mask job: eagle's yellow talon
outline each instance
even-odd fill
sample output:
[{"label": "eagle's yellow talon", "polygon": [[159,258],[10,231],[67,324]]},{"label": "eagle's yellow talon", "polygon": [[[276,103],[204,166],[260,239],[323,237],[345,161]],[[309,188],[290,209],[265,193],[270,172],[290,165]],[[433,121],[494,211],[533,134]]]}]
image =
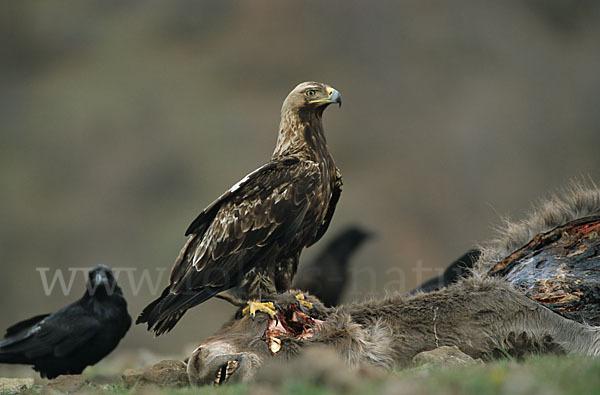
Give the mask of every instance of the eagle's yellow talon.
[{"label": "eagle's yellow talon", "polygon": [[309,309],[309,310],[313,309],[313,305],[312,303],[305,300],[305,297],[303,293],[300,293],[295,296],[299,304]]},{"label": "eagle's yellow talon", "polygon": [[257,311],[263,312],[267,314],[272,318],[276,318],[277,311],[275,306],[273,302],[259,302],[249,301],[247,306],[242,310],[242,315],[250,315],[253,320],[254,320]]}]

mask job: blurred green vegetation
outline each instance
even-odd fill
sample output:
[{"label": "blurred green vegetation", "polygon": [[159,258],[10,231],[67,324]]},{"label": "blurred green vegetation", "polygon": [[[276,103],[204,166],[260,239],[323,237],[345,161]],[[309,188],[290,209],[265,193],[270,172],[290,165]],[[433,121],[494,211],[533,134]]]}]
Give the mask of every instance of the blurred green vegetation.
[{"label": "blurred green vegetation", "polygon": [[[354,265],[373,269],[374,280],[357,278],[349,287],[347,300],[415,286],[419,279],[413,269],[417,263],[429,269],[420,280],[424,280],[474,244],[490,237],[500,215],[520,216],[533,200],[581,175],[600,179],[600,51],[600,6],[594,1],[535,1],[509,2],[462,0],[453,2],[273,1],[28,1],[8,0],[0,5],[0,250],[2,267],[0,329],[29,316],[55,310],[80,296],[84,285],[80,278],[73,294],[44,296],[37,267],[64,269],[102,264],[143,269],[169,268],[184,242],[183,232],[197,213],[232,184],[268,159],[274,146],[282,100],[299,81],[318,80],[334,85],[344,96],[344,107],[327,110],[325,124],[330,148],[345,177],[345,188],[328,236],[350,223],[361,223],[380,236],[357,255]],[[230,317],[234,309],[222,301],[211,301],[189,312],[173,333],[155,340],[140,327],[132,328],[121,348],[145,347],[181,356]],[[145,287],[136,297],[126,281],[121,281],[134,317],[153,297]]]},{"label": "blurred green vegetation", "polygon": [[[597,358],[568,356],[532,356],[522,361],[500,360],[482,365],[439,367],[422,367],[397,371],[362,380],[358,386],[356,379],[353,386],[309,381],[304,378],[301,371],[283,381],[279,387],[262,383],[242,384],[228,384],[218,387],[211,386],[180,388],[143,387],[127,389],[119,382],[101,387],[89,386],[88,393],[113,394],[131,394],[144,393],[182,395],[189,394],[214,394],[233,395],[256,394],[360,394],[368,393],[430,395],[447,394],[473,394],[480,395],[511,394],[595,394],[600,386],[600,362]],[[39,393],[40,387],[35,387],[27,393]]]}]

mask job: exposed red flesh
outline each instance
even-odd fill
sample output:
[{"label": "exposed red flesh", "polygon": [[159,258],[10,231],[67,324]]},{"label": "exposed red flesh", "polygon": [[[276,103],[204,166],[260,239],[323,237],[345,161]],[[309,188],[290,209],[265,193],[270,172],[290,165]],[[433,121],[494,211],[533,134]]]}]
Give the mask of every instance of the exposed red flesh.
[{"label": "exposed red flesh", "polygon": [[318,327],[323,321],[311,317],[300,310],[298,304],[288,304],[283,310],[277,313],[277,319],[273,318],[269,320],[267,327],[264,334],[264,339],[266,343],[270,345],[274,338],[284,338],[307,339],[312,337]]}]

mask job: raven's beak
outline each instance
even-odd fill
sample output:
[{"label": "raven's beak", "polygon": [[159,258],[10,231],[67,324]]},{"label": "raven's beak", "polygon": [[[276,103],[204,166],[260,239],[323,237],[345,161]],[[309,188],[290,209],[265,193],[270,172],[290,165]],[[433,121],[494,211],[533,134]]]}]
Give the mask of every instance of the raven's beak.
[{"label": "raven's beak", "polygon": [[327,90],[328,97],[326,98],[318,99],[310,101],[310,103],[318,103],[329,104],[336,103],[341,107],[342,102],[342,98],[339,92],[335,89],[331,87],[328,87]]},{"label": "raven's beak", "polygon": [[95,279],[94,277],[95,284],[101,284],[103,283],[108,284],[108,279],[105,272],[104,271],[100,271],[95,274]]}]

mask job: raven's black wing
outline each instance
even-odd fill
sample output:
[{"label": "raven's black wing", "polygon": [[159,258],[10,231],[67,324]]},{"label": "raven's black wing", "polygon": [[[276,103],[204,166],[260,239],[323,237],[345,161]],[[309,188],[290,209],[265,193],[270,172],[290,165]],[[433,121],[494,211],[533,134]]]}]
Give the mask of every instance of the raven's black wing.
[{"label": "raven's black wing", "polygon": [[[46,356],[63,357],[84,344],[91,338],[96,335],[101,328],[100,322],[86,311],[79,304],[75,303],[50,315],[43,317],[40,321],[35,321],[39,316],[21,322],[11,327],[7,332],[8,336],[0,342],[0,361],[3,355],[21,356],[26,361],[31,361],[39,357]],[[26,323],[34,323],[28,327]]]},{"label": "raven's black wing", "polygon": [[35,316],[25,320],[19,322],[7,328],[4,337],[7,338],[12,336],[20,332],[25,329],[29,328],[38,323],[43,319],[49,316],[51,314],[43,314],[41,315]]}]

